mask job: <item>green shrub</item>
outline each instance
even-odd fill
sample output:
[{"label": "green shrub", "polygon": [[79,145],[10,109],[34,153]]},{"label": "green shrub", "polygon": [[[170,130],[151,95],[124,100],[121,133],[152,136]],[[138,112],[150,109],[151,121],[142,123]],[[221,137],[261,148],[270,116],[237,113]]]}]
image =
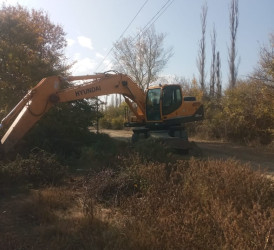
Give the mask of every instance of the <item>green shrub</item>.
[{"label": "green shrub", "polygon": [[5,186],[9,186],[27,184],[38,186],[41,185],[55,185],[59,183],[66,176],[67,172],[67,167],[63,166],[56,160],[56,156],[45,151],[38,149],[34,149],[30,154],[28,158],[24,158],[18,154],[16,159],[7,163],[2,163],[0,166],[0,176],[1,184]]},{"label": "green shrub", "polygon": [[119,130],[123,129],[124,125],[124,121],[123,117],[116,117],[118,118],[113,118],[111,121],[112,130],[113,129]]},{"label": "green shrub", "polygon": [[100,119],[100,126],[101,128],[110,129],[114,129],[118,130],[123,129],[124,125],[124,116],[126,103],[122,103],[119,107],[109,106],[103,113],[103,118]]},{"label": "green shrub", "polygon": [[99,123],[101,128],[107,129],[111,129],[112,128],[111,121],[105,117],[103,117],[101,118]]},{"label": "green shrub", "polygon": [[89,145],[92,139],[92,134],[88,128],[95,116],[95,113],[90,104],[86,100],[81,100],[76,102],[59,104],[48,112],[26,135],[16,149],[21,153],[28,154],[32,148],[37,147],[49,152],[57,155],[59,159],[66,161],[67,159],[80,157],[81,147]]},{"label": "green shrub", "polygon": [[128,153],[128,144],[122,141],[118,141],[110,137],[106,134],[93,134],[92,141],[89,146],[83,147],[81,149],[81,155],[79,159],[75,163],[79,169],[80,168],[97,172],[109,168],[113,169],[117,169],[119,158],[122,155]]},{"label": "green shrub", "polygon": [[205,139],[220,138],[244,143],[248,143],[256,140],[262,144],[267,144],[272,143],[274,131],[274,104],[273,100],[274,94],[274,89],[261,83],[255,82],[238,82],[236,87],[226,90],[223,97],[220,99],[209,99],[204,101],[205,115],[205,120],[202,122],[188,124],[187,128],[191,135],[195,135]]},{"label": "green shrub", "polygon": [[271,142],[274,130],[274,104],[273,100],[274,94],[274,89],[260,83],[255,82],[247,83],[242,81],[236,88],[227,90],[222,102],[223,110],[223,120],[225,125],[224,127],[227,137],[235,140],[246,141],[251,141],[259,137],[261,144],[267,144]]}]

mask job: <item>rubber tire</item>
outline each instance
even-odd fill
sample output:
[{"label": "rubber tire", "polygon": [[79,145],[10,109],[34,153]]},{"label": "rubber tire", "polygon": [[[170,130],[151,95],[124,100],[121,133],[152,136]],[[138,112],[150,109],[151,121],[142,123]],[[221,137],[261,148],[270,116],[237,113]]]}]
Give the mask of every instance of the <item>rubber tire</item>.
[{"label": "rubber tire", "polygon": [[134,143],[138,142],[139,138],[139,134],[135,133],[134,132],[131,139],[132,143]]}]

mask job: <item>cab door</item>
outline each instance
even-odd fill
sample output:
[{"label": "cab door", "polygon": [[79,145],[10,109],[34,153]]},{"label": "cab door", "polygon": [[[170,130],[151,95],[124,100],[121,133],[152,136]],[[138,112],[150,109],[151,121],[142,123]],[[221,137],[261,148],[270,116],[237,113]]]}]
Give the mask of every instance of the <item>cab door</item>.
[{"label": "cab door", "polygon": [[146,117],[147,121],[161,121],[161,88],[153,88],[155,89],[150,89],[147,91],[146,102]]},{"label": "cab door", "polygon": [[167,85],[163,88],[162,105],[162,114],[164,119],[167,118],[172,118],[170,117],[174,115],[170,115],[177,110],[182,104],[182,98],[181,87],[178,85]]}]

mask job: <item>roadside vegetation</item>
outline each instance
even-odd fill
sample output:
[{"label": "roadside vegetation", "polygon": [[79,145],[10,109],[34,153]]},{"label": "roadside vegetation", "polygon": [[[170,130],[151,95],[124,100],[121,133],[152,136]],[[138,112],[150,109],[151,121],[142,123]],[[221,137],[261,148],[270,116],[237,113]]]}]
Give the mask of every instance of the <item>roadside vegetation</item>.
[{"label": "roadside vegetation", "polygon": [[[196,96],[198,100],[203,102],[205,113],[205,121],[187,124],[186,125],[189,135],[202,139],[217,139],[250,145],[267,145],[272,143],[274,134],[274,87],[265,84],[260,81],[250,78],[250,80],[238,81],[236,87],[225,90],[222,96],[218,97],[211,97],[200,90],[195,79],[190,82],[183,79],[176,79],[173,81],[182,85],[183,93],[186,96]],[[103,116],[101,120],[101,127],[107,129],[122,129],[124,120],[125,102],[118,107],[111,106],[102,112]]]},{"label": "roadside vegetation", "polygon": [[189,125],[188,128],[190,134],[203,139],[220,139],[228,141],[232,141],[245,144],[261,145],[267,145],[273,142],[274,128],[274,88],[260,82],[252,80],[238,81],[237,86],[232,89],[226,90],[221,98],[207,98],[203,101],[205,110],[205,121]]},{"label": "roadside vegetation", "polygon": [[212,249],[271,249],[274,245],[273,223],[274,219],[274,195],[273,182],[260,172],[253,171],[248,166],[232,160],[223,161],[219,160],[181,159],[158,142],[153,144],[154,150],[149,150],[153,142],[149,140],[133,148],[125,142],[118,142],[105,135],[97,135],[101,144],[83,148],[82,157],[76,159],[77,164],[64,166],[52,155],[41,150],[34,151],[26,158],[19,156],[13,161],[2,161],[0,165],[1,200],[1,210],[0,249],[7,249],[103,249],[179,249],[183,248]]},{"label": "roadside vegetation", "polygon": [[116,107],[113,105],[109,106],[102,112],[103,116],[100,120],[100,127],[106,129],[115,129],[117,130],[122,129],[124,128],[125,116],[125,109],[127,105],[126,103],[122,103],[117,107]]}]

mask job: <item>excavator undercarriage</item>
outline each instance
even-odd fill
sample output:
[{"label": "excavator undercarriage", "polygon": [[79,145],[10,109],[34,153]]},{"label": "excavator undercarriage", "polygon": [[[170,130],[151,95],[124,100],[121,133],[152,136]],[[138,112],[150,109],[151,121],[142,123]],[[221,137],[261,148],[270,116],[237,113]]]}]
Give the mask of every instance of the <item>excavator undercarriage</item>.
[{"label": "excavator undercarriage", "polygon": [[155,139],[155,143],[160,143],[164,145],[168,148],[173,152],[177,154],[187,154],[193,156],[201,156],[202,152],[201,151],[194,142],[190,141],[189,140],[187,132],[184,126],[180,127],[172,127],[168,130],[151,130],[147,128],[143,128],[141,127],[132,129],[133,134],[131,139],[132,143],[134,143],[138,142],[143,139],[149,139],[147,138]]}]

